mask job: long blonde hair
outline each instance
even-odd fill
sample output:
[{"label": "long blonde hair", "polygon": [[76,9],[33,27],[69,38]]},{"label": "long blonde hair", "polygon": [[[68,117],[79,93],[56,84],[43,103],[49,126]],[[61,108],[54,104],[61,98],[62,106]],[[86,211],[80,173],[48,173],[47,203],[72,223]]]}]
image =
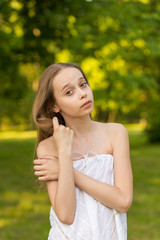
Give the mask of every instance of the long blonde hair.
[{"label": "long blonde hair", "polygon": [[65,121],[63,117],[60,113],[57,113],[53,112],[53,108],[55,104],[55,99],[53,89],[53,81],[56,76],[62,69],[67,68],[75,68],[79,70],[82,74],[88,84],[89,84],[87,79],[84,73],[80,67],[74,64],[66,63],[55,63],[57,64],[53,64],[46,68],[46,69],[43,73],[40,79],[36,98],[35,99],[33,106],[33,119],[38,131],[37,144],[43,140],[53,135],[53,127],[52,120],[55,115],[58,119],[60,124],[61,124],[65,125]]}]

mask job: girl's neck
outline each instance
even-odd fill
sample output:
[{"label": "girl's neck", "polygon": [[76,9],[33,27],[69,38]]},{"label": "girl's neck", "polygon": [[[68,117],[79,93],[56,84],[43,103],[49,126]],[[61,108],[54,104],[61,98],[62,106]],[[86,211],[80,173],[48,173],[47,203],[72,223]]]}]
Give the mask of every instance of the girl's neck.
[{"label": "girl's neck", "polygon": [[74,131],[74,136],[76,139],[80,139],[83,138],[90,133],[91,133],[91,132],[93,128],[94,123],[91,119],[89,115],[86,116],[82,118],[78,118],[66,119],[65,118],[66,126],[70,128]]}]

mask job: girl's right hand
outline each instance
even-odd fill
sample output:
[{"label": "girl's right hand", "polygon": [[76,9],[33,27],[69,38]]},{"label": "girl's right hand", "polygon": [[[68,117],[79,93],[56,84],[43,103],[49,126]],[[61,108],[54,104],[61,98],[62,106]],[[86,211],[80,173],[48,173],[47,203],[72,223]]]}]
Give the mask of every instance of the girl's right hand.
[{"label": "girl's right hand", "polygon": [[53,156],[46,155],[42,157],[33,161],[34,165],[34,173],[38,178],[41,181],[57,181],[58,179],[59,171],[58,162],[57,158]]},{"label": "girl's right hand", "polygon": [[74,137],[74,132],[68,127],[63,126],[65,125],[59,125],[59,123],[57,117],[54,117],[53,120],[53,127],[54,131],[53,136],[57,149],[58,153],[71,154],[72,154],[72,150]]}]

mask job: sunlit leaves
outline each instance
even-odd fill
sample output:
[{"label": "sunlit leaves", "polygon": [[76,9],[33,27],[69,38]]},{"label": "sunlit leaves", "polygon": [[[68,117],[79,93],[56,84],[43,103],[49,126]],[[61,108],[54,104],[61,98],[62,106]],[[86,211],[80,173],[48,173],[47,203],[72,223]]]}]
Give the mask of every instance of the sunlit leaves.
[{"label": "sunlit leaves", "polygon": [[[8,3],[4,1],[1,5],[2,12],[0,16],[1,34],[1,42],[0,49],[2,53],[1,72],[3,84],[2,85],[5,93],[5,82],[12,88],[9,92],[13,91],[13,72],[16,72],[17,80],[14,85],[18,85],[18,89],[23,88],[19,93],[19,101],[22,105],[28,102],[21,99],[24,87],[23,84],[31,87],[27,88],[23,98],[28,98],[32,99],[33,90],[37,89],[38,80],[43,69],[54,62],[68,62],[78,63],[82,67],[88,78],[95,95],[95,111],[94,115],[98,118],[106,121],[112,114],[112,119],[123,119],[126,121],[139,121],[140,118],[146,116],[149,104],[153,99],[152,90],[158,92],[160,73],[159,67],[160,57],[160,4],[158,1],[142,0],[126,0],[118,1],[114,0],[100,1],[81,1],[71,1],[67,0],[59,1],[45,1],[25,0],[19,1],[13,0]],[[9,106],[11,101],[5,99]],[[7,69],[7,76],[4,71],[7,65]],[[20,111],[20,115],[25,114]]]},{"label": "sunlit leaves", "polygon": [[84,71],[86,74],[89,80],[90,85],[93,90],[97,90],[107,88],[109,84],[105,80],[105,72],[100,69],[100,65],[99,61],[94,58],[89,57],[91,58],[86,58],[82,61],[81,66]]}]

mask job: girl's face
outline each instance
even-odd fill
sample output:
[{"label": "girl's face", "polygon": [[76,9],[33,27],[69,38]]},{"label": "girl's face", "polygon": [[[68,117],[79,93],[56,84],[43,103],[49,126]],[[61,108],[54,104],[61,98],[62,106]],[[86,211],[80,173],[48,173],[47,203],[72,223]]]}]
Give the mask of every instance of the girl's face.
[{"label": "girl's face", "polygon": [[94,103],[92,91],[90,87],[87,83],[82,74],[78,69],[74,68],[70,67],[72,68],[66,68],[62,69],[58,75],[54,78],[53,83],[53,87],[54,95],[56,102],[55,106],[53,107],[53,111],[56,112],[60,112],[64,118],[65,120],[65,116],[74,117],[81,117],[91,113],[93,109],[93,103]]}]

